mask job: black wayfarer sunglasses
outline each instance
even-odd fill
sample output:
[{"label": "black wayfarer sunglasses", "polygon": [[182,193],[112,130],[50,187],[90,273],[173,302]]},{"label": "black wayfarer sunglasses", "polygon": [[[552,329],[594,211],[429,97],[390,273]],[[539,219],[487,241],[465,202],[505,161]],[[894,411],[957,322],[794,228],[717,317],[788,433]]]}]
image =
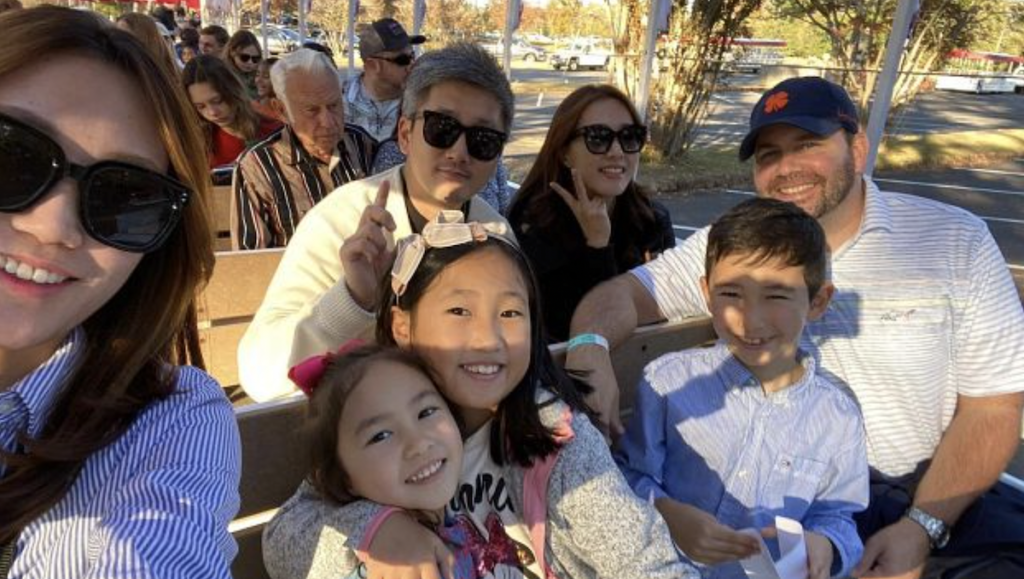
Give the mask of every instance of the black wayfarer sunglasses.
[{"label": "black wayfarer sunglasses", "polygon": [[253,55],[245,53],[239,53],[235,55],[241,62],[245,63],[249,63],[250,61],[254,64],[259,64],[262,59],[262,55]]},{"label": "black wayfarer sunglasses", "polygon": [[597,124],[580,127],[573,133],[574,137],[582,136],[587,150],[592,154],[606,154],[610,149],[613,141],[617,139],[623,152],[627,154],[634,154],[639,152],[645,144],[647,135],[647,128],[642,125],[630,125],[616,131],[605,125]]},{"label": "black wayfarer sunglasses", "polygon": [[128,252],[145,253],[158,249],[174,230],[192,193],[188,187],[176,180],[160,173],[118,161],[103,161],[87,167],[68,162],[62,148],[51,138],[35,128],[0,113],[0,212],[15,213],[23,211],[40,201],[61,180],[69,176],[78,182],[80,193],[80,219],[87,233],[101,243]]},{"label": "black wayfarer sunglasses", "polygon": [[491,161],[501,154],[504,145],[508,137],[507,133],[484,127],[465,127],[455,118],[440,112],[426,110],[422,112],[424,140],[430,145],[436,148],[447,149],[453,146],[462,134],[466,133],[466,145],[469,155],[480,161]]},{"label": "black wayfarer sunglasses", "polygon": [[372,56],[367,58],[386,61],[401,67],[409,66],[415,59],[414,55],[406,53],[403,53],[393,57]]}]

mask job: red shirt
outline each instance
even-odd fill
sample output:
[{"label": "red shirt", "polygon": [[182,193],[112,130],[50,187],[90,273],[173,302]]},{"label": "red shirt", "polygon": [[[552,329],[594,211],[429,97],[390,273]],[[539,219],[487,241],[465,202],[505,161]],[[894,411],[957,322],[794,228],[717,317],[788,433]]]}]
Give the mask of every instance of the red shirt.
[{"label": "red shirt", "polygon": [[256,139],[248,143],[226,132],[218,126],[213,127],[212,143],[209,161],[211,169],[222,166],[234,164],[237,159],[247,147],[263,139],[278,130],[283,126],[281,122],[261,116],[259,127]]}]

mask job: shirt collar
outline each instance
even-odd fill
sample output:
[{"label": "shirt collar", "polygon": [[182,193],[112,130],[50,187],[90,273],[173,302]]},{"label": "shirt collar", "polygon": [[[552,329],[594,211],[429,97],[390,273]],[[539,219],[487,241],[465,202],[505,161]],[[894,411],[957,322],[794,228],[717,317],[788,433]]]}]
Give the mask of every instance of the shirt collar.
[{"label": "shirt collar", "polygon": [[[761,389],[760,381],[729,351],[719,369],[723,384],[727,392],[738,391],[747,388],[754,388]],[[804,374],[798,382],[784,389],[769,396],[770,400],[784,401],[791,397],[800,395],[808,390],[805,386],[811,382],[816,372],[816,360],[800,348],[797,353],[798,362],[804,367]],[[723,343],[722,347],[728,352],[727,347]]]},{"label": "shirt collar", "polygon": [[891,233],[893,227],[892,216],[891,211],[880,190],[870,177],[864,176],[863,179],[865,190],[865,194],[864,217],[862,221],[860,234],[877,228]]},{"label": "shirt collar", "polygon": [[39,436],[53,407],[84,351],[86,338],[84,330],[78,326],[67,336],[50,358],[16,383],[10,390],[18,397],[28,411],[28,424],[27,433],[32,439]]}]

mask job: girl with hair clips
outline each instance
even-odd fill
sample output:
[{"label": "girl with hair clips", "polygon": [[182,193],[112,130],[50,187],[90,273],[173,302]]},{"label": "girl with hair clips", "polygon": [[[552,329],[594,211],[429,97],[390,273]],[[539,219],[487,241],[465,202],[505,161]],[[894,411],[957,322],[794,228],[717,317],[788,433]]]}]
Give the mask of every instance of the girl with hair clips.
[{"label": "girl with hair clips", "polygon": [[277,131],[283,126],[279,121],[262,116],[256,112],[237,76],[217,57],[201,54],[188,63],[183,72],[182,80],[189,97],[200,117],[206,137],[210,169],[234,163],[245,149]]},{"label": "girl with hair clips", "polygon": [[14,561],[1,575],[22,579],[58,577],[229,577],[229,564],[237,549],[226,527],[239,505],[240,443],[232,408],[216,381],[189,363],[202,366],[196,323],[195,297],[214,267],[206,205],[209,190],[201,136],[183,91],[133,36],[114,27],[93,13],[46,5],[0,15],[0,187],[0,423],[0,561]]},{"label": "girl with hair clips", "polygon": [[[677,557],[664,522],[650,503],[635,496],[619,472],[600,433],[592,426],[576,386],[556,367],[544,342],[538,295],[527,259],[508,238],[505,224],[462,223],[459,211],[444,211],[420,233],[400,240],[390,278],[386,280],[378,306],[377,341],[417,352],[424,359],[437,386],[463,424],[464,458],[457,491],[446,513],[485,554],[476,567],[479,577],[540,578],[697,578],[697,571]],[[409,516],[364,500],[337,508],[306,484],[282,508],[264,533],[264,559],[271,577],[335,577],[365,562],[369,577],[428,577],[449,576],[454,560],[444,542]]]},{"label": "girl with hair clips", "polygon": [[585,294],[597,284],[650,260],[663,251],[676,245],[668,209],[649,199],[649,194],[635,181],[641,150],[645,143],[647,132],[634,106],[622,92],[610,85],[588,85],[575,90],[559,105],[536,161],[522,184],[509,212],[509,219],[538,276],[549,335],[555,342],[568,339],[570,321],[576,306]]},{"label": "girl with hair clips", "polygon": [[248,30],[238,30],[232,35],[225,48],[225,61],[231,71],[235,73],[242,82],[250,100],[257,100],[259,97],[256,84],[257,69],[262,59],[262,49],[256,36]]}]

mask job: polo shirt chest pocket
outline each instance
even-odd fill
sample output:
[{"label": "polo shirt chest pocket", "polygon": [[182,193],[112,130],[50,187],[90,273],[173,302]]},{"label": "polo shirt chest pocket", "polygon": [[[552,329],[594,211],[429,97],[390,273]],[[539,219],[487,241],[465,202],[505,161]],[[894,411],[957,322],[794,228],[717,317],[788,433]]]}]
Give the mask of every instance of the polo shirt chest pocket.
[{"label": "polo shirt chest pocket", "polygon": [[765,485],[762,489],[759,505],[763,508],[781,511],[791,518],[801,518],[817,495],[822,479],[826,474],[827,464],[819,460],[780,452],[773,463]]}]

